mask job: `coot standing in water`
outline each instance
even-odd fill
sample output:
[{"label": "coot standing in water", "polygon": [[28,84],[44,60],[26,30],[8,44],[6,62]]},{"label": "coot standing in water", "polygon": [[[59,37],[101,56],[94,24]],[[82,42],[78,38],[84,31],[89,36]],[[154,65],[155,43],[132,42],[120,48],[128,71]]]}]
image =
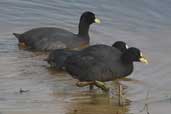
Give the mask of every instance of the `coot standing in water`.
[{"label": "coot standing in water", "polygon": [[57,49],[70,48],[68,49],[81,48],[87,46],[89,43],[90,38],[89,37],[89,28],[92,23],[100,23],[100,19],[96,18],[94,13],[87,11],[81,15],[78,30],[79,28],[78,34],[75,34],[69,31],[59,28],[51,27],[47,27],[35,28],[25,32],[21,34],[15,33],[13,33],[14,36],[18,38],[19,44],[20,45],[21,45],[28,48],[29,49],[39,51],[47,51]]},{"label": "coot standing in water", "polygon": [[95,85],[99,87],[104,90],[108,89],[104,86],[104,82],[109,81],[115,80],[116,79],[125,77],[129,75],[133,72],[133,62],[142,62],[146,64],[148,63],[147,59],[144,58],[140,50],[136,48],[133,47],[129,48],[123,53],[118,49],[110,46],[104,45],[95,45],[84,49],[76,54],[70,56],[66,59],[65,63],[66,71],[73,77],[79,80],[77,84],[78,86]]}]

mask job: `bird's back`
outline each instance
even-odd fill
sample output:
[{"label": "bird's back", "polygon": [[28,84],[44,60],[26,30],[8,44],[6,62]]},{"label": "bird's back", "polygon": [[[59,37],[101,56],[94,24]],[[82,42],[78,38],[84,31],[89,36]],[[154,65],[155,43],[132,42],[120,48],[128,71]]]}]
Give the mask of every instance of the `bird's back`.
[{"label": "bird's back", "polygon": [[64,48],[74,48],[79,47],[80,43],[82,40],[83,39],[79,39],[77,35],[73,33],[63,29],[52,27],[42,27],[38,28],[32,29],[20,35],[20,39],[24,39],[21,41],[24,41],[31,49],[44,50],[63,49]]}]

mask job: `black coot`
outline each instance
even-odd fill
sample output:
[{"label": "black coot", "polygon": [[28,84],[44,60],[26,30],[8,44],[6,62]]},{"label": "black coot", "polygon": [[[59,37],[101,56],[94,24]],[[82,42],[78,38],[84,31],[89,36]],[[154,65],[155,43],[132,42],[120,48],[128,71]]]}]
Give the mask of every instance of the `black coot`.
[{"label": "black coot", "polygon": [[84,49],[78,53],[74,55],[69,56],[66,60],[65,63],[66,71],[70,74],[75,78],[79,80],[80,81],[76,84],[79,86],[88,85],[95,85],[104,89],[101,85],[100,83],[97,84],[96,82],[100,82],[111,81],[116,79],[125,77],[131,74],[133,70],[133,62],[142,62],[147,64],[148,63],[147,59],[144,58],[140,50],[136,48],[133,47],[129,48],[124,52],[122,52],[118,49],[117,48],[105,45],[95,45]]},{"label": "black coot", "polygon": [[94,13],[88,11],[86,12],[85,12],[81,15],[79,25],[79,29],[78,34],[75,34],[69,31],[59,28],[51,27],[47,27],[35,28],[25,32],[23,34],[13,33],[18,39],[19,43],[19,45],[26,47],[29,49],[35,50],[38,51],[47,51],[56,49],[71,48],[69,49],[77,48],[81,48],[87,46],[89,43],[89,28],[92,23],[100,23],[100,20],[96,18]]}]

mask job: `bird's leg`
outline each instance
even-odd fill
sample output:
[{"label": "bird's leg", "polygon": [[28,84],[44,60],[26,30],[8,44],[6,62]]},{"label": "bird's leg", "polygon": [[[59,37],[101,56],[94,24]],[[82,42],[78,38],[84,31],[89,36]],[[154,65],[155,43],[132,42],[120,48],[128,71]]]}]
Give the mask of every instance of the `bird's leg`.
[{"label": "bird's leg", "polygon": [[79,87],[82,87],[90,85],[89,86],[89,90],[93,90],[94,86],[92,85],[94,85],[94,81],[88,82],[81,82],[79,81],[75,84]]},{"label": "bird's leg", "polygon": [[104,82],[99,81],[95,81],[81,82],[79,81],[75,84],[79,87],[89,86],[88,85],[90,86],[90,90],[94,89],[93,88],[93,84],[94,85],[100,88],[104,91],[109,91],[109,89],[105,84]]},{"label": "bird's leg", "polygon": [[98,81],[96,79],[95,84],[96,86],[100,88],[104,91],[109,91],[109,87],[106,86],[104,82]]},{"label": "bird's leg", "polygon": [[75,84],[79,87],[82,87],[90,85],[93,85],[94,83],[94,81],[82,82],[79,81]]},{"label": "bird's leg", "polygon": [[123,99],[123,94],[122,96],[123,89],[121,84],[120,83],[118,88],[119,92],[118,97],[119,97],[118,102],[120,106],[123,105],[123,101],[122,103]]}]

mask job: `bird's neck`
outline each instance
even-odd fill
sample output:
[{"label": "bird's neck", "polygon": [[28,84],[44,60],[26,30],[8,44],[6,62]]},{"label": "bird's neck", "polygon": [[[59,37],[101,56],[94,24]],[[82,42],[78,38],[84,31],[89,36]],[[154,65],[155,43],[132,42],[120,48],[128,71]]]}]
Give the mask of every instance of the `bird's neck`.
[{"label": "bird's neck", "polygon": [[79,25],[79,30],[78,35],[81,36],[86,37],[84,38],[89,38],[89,29],[90,25],[83,22],[80,22]]}]

